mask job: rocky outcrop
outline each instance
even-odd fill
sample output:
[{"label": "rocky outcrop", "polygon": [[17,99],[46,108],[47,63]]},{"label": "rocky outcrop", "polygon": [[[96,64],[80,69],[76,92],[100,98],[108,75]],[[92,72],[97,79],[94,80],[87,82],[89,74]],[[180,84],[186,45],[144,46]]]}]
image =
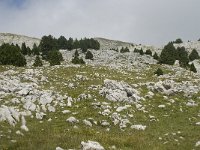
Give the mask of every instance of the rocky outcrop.
[{"label": "rocky outcrop", "polygon": [[108,100],[112,101],[121,102],[133,102],[138,101],[142,98],[139,96],[139,92],[135,89],[131,87],[131,86],[124,82],[123,81],[119,82],[112,80],[107,79],[105,80],[104,81],[104,86],[99,92],[100,95],[105,96]]}]

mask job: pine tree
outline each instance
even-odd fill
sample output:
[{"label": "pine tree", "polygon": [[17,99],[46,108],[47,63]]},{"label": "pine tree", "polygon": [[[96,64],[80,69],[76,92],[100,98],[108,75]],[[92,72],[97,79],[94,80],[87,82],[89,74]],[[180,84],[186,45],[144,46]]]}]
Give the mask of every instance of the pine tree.
[{"label": "pine tree", "polygon": [[64,36],[60,36],[57,41],[58,47],[58,49],[67,49],[67,40]]},{"label": "pine tree", "polygon": [[152,56],[152,53],[150,49],[149,49],[147,50],[146,50],[145,54],[148,55]]},{"label": "pine tree", "polygon": [[179,63],[181,67],[186,68],[188,65],[189,61],[188,54],[185,48],[186,47],[178,47],[177,50]]},{"label": "pine tree", "polygon": [[28,47],[27,48],[27,54],[29,57],[32,53],[31,49]]},{"label": "pine tree", "polygon": [[195,65],[192,63],[190,66],[190,71],[195,72],[193,73],[197,73],[197,71]]},{"label": "pine tree", "polygon": [[34,43],[32,51],[33,55],[39,55],[39,51],[40,51],[38,46]]},{"label": "pine tree", "polygon": [[122,47],[120,51],[122,53],[130,52],[128,48],[129,47],[124,47],[126,48]]},{"label": "pine tree", "polygon": [[142,49],[142,47],[139,52],[141,54],[139,55],[144,55],[144,53]]},{"label": "pine tree", "polygon": [[153,57],[155,60],[159,60],[159,57],[156,52],[155,52],[153,56]]},{"label": "pine tree", "polygon": [[177,56],[176,55],[176,50],[174,46],[173,47],[173,42],[172,44],[171,42],[167,44],[162,51],[160,57],[159,63],[164,64],[166,64],[173,65],[175,61]]},{"label": "pine tree", "polygon": [[33,65],[34,67],[38,67],[43,66],[42,62],[39,56],[40,55],[37,55],[35,61]]},{"label": "pine tree", "polygon": [[10,65],[19,66],[17,67],[25,66],[26,64],[26,60],[24,56],[21,52],[20,48],[16,46],[7,44],[2,44],[4,45],[0,46],[0,65]]},{"label": "pine tree", "polygon": [[195,50],[197,49],[193,49],[189,56],[189,60],[192,61],[196,59],[199,59],[200,57],[197,51]]},{"label": "pine tree", "polygon": [[57,51],[58,46],[57,45],[57,41],[53,36],[49,35],[50,36],[43,36],[40,42],[39,48],[40,47],[42,53],[42,57],[45,59],[47,59],[47,56],[48,52],[56,49]]},{"label": "pine tree", "polygon": [[51,66],[58,65],[62,64],[61,63],[61,61],[63,61],[63,59],[62,55],[59,51],[55,50],[51,50],[53,51],[49,51],[47,56],[47,60],[48,60]]},{"label": "pine tree", "polygon": [[93,53],[92,55],[91,51],[87,51],[85,58],[85,59],[89,59],[93,60]]},{"label": "pine tree", "polygon": [[27,55],[27,48],[25,43],[22,43],[21,50],[23,55]]},{"label": "pine tree", "polygon": [[74,56],[72,60],[72,63],[77,64],[85,64],[84,60],[81,58],[79,58],[79,55],[77,50],[76,49]]},{"label": "pine tree", "polygon": [[180,38],[176,39],[173,43],[174,43],[178,44],[183,43],[182,39]]}]

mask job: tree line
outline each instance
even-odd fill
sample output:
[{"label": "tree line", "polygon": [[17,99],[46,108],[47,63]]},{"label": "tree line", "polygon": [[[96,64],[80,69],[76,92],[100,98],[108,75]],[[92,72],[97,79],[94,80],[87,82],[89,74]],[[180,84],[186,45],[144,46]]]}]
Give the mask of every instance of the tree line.
[{"label": "tree line", "polygon": [[[5,65],[24,66],[26,65],[26,62],[25,55],[32,56],[36,55],[36,60],[35,58],[34,66],[42,66],[42,62],[41,58],[47,61],[49,61],[50,65],[59,65],[62,60],[63,60],[62,55],[59,51],[61,49],[66,49],[70,51],[70,50],[75,49],[80,49],[85,53],[86,51],[86,59],[93,59],[93,55],[91,53],[88,49],[92,49],[99,50],[100,46],[99,42],[91,38],[91,39],[86,38],[78,40],[76,39],[71,38],[67,39],[63,36],[61,36],[57,39],[51,35],[47,36],[43,36],[41,40],[39,45],[34,44],[32,49],[30,48],[24,43],[20,46],[17,43],[16,45],[12,44],[4,44],[0,46],[0,65]],[[75,59],[76,61],[75,62],[77,63],[77,59]],[[42,56],[40,58],[39,54],[40,55]]]}]

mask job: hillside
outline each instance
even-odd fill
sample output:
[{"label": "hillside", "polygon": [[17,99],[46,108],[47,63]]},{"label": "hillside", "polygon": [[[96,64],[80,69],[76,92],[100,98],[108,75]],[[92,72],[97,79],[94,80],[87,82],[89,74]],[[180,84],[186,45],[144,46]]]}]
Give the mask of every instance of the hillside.
[{"label": "hillside", "polygon": [[[43,60],[44,66],[40,67],[32,67],[35,56],[27,56],[28,63],[26,67],[0,66],[0,149],[12,149],[25,150],[23,149],[60,150],[80,149],[85,150],[119,150],[146,150],[157,149],[161,150],[172,149],[184,150],[193,149],[198,149],[200,146],[200,137],[199,133],[200,125],[200,74],[191,72],[176,65],[173,66],[169,65],[157,64],[157,60],[148,55],[141,55],[132,51],[136,47],[150,48],[151,47],[118,41],[96,38],[100,44],[101,50],[90,50],[94,56],[94,60],[85,60],[85,54],[78,49],[80,56],[86,61],[86,65],[75,65],[70,62],[76,50],[60,50],[63,56],[64,60],[61,65],[49,66],[48,62]],[[126,46],[130,48],[132,52],[124,53],[120,53],[109,49],[113,49]],[[34,43],[35,39],[22,36],[22,39],[19,35],[20,43],[25,37],[30,43]],[[160,67],[163,71],[164,75],[158,76],[154,73]],[[156,48],[152,47],[151,50],[160,51]],[[15,36],[15,42],[19,42]],[[194,47],[188,47],[189,50]]]},{"label": "hillside", "polygon": [[4,44],[2,43],[6,43],[13,44],[11,43],[16,44],[18,44],[20,47],[24,41],[28,47],[32,48],[34,43],[37,45],[39,45],[40,41],[40,39],[26,36],[22,35],[13,34],[9,33],[0,33],[0,45]]}]

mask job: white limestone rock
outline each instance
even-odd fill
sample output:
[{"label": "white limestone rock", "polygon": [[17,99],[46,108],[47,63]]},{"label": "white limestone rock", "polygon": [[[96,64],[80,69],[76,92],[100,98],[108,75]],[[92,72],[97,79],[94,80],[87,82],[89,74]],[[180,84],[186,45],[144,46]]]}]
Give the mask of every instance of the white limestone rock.
[{"label": "white limestone rock", "polygon": [[131,87],[131,86],[124,82],[123,81],[119,82],[112,80],[107,79],[105,80],[104,81],[104,87],[99,91],[100,95],[105,96],[106,96],[107,99],[111,101],[128,102],[132,102],[140,100],[142,98],[139,96],[139,92]]},{"label": "white limestone rock", "polygon": [[195,146],[198,147],[200,146],[200,141],[196,142]]},{"label": "white limestone rock", "polygon": [[141,130],[145,130],[146,128],[146,126],[142,125],[132,125],[131,127],[132,129]]},{"label": "white limestone rock", "polygon": [[70,123],[78,123],[80,121],[78,120],[74,117],[69,117],[66,121]]},{"label": "white limestone rock", "polygon": [[17,122],[18,121],[19,121],[20,114],[17,110],[12,107],[8,107],[4,105],[3,104],[0,108],[0,122],[3,121],[8,121],[9,124],[13,126],[15,126]]},{"label": "white limestone rock", "polygon": [[83,142],[82,140],[81,144],[82,150],[105,150],[103,146],[102,146],[97,142],[88,140],[90,141],[86,142]]},{"label": "white limestone rock", "polygon": [[22,116],[21,119],[22,122],[21,129],[27,132],[29,131],[28,127],[26,125],[26,121],[24,116]]},{"label": "white limestone rock", "polygon": [[64,150],[64,149],[60,147],[56,147],[56,150]]},{"label": "white limestone rock", "polygon": [[88,126],[91,127],[92,127],[92,123],[89,121],[85,119],[84,121],[83,119],[83,123]]}]

